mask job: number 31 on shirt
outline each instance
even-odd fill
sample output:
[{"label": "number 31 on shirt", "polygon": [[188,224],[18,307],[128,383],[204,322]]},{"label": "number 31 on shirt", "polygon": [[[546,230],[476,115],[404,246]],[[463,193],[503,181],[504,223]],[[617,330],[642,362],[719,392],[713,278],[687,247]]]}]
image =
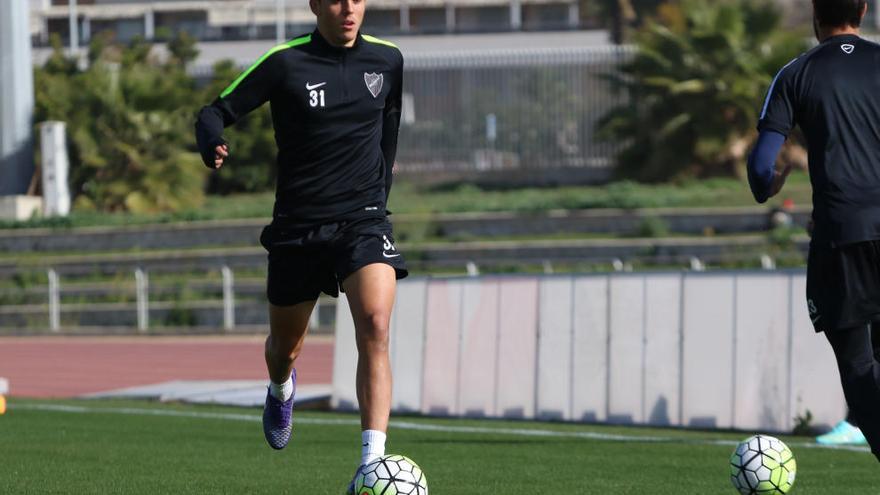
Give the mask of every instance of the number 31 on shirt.
[{"label": "number 31 on shirt", "polygon": [[311,90],[309,94],[310,98],[310,103],[309,101],[311,107],[325,107],[325,92],[322,88],[322,90]]}]

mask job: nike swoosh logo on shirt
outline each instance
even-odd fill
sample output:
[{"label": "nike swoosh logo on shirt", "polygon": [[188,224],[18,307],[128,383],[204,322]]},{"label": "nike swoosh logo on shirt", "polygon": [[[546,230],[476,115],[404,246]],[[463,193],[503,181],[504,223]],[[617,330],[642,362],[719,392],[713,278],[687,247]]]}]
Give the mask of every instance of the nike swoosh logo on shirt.
[{"label": "nike swoosh logo on shirt", "polygon": [[312,90],[323,86],[327,84],[326,82],[323,82],[312,85],[307,82],[306,85],[306,89],[308,90]]}]

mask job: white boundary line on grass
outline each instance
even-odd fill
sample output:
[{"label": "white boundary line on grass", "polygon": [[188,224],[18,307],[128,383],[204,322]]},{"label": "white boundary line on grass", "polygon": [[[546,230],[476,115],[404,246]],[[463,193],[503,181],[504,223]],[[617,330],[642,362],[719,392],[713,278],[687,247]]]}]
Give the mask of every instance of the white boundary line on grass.
[{"label": "white boundary line on grass", "polygon": [[[676,443],[707,445],[735,446],[739,442],[732,440],[721,440],[613,434],[573,431],[559,431],[542,429],[457,426],[392,420],[390,425],[398,429],[447,433],[476,434],[491,434],[533,437],[570,438],[617,442]],[[110,414],[158,416],[255,422],[261,422],[261,416],[256,414],[220,413],[142,408],[131,408],[93,407],[45,404],[10,404],[9,410],[27,410],[85,414]],[[300,424],[357,426],[361,421],[354,419],[295,418],[295,422]],[[869,447],[853,446],[834,446],[805,442],[788,442],[790,447],[853,451],[869,453]]]}]

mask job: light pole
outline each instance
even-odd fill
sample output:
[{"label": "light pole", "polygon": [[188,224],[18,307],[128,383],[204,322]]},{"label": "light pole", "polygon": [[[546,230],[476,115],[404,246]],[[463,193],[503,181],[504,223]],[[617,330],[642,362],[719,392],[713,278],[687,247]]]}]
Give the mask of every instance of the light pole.
[{"label": "light pole", "polygon": [[285,41],[285,4],[284,0],[276,0],[276,44],[280,44],[279,45]]},{"label": "light pole", "polygon": [[880,29],[880,10],[880,6],[876,2],[875,4],[870,6],[874,9],[874,14],[875,26],[879,31]]},{"label": "light pole", "polygon": [[33,122],[34,98],[31,41],[28,26],[29,6],[27,0],[0,0],[0,72],[3,76],[0,86],[0,195],[25,195],[29,189],[34,173],[33,134]]},{"label": "light pole", "polygon": [[78,25],[77,4],[76,0],[69,0],[69,21],[70,41],[69,46],[70,52],[70,56],[76,56],[78,49]]}]

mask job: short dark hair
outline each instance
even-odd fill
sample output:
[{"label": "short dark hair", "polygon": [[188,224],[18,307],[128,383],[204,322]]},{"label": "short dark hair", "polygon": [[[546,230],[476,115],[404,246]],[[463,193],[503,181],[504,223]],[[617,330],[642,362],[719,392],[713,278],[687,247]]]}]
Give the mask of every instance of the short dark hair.
[{"label": "short dark hair", "polygon": [[824,26],[833,27],[846,26],[859,27],[861,22],[861,16],[862,12],[868,0],[813,0],[814,13],[819,25]]}]

